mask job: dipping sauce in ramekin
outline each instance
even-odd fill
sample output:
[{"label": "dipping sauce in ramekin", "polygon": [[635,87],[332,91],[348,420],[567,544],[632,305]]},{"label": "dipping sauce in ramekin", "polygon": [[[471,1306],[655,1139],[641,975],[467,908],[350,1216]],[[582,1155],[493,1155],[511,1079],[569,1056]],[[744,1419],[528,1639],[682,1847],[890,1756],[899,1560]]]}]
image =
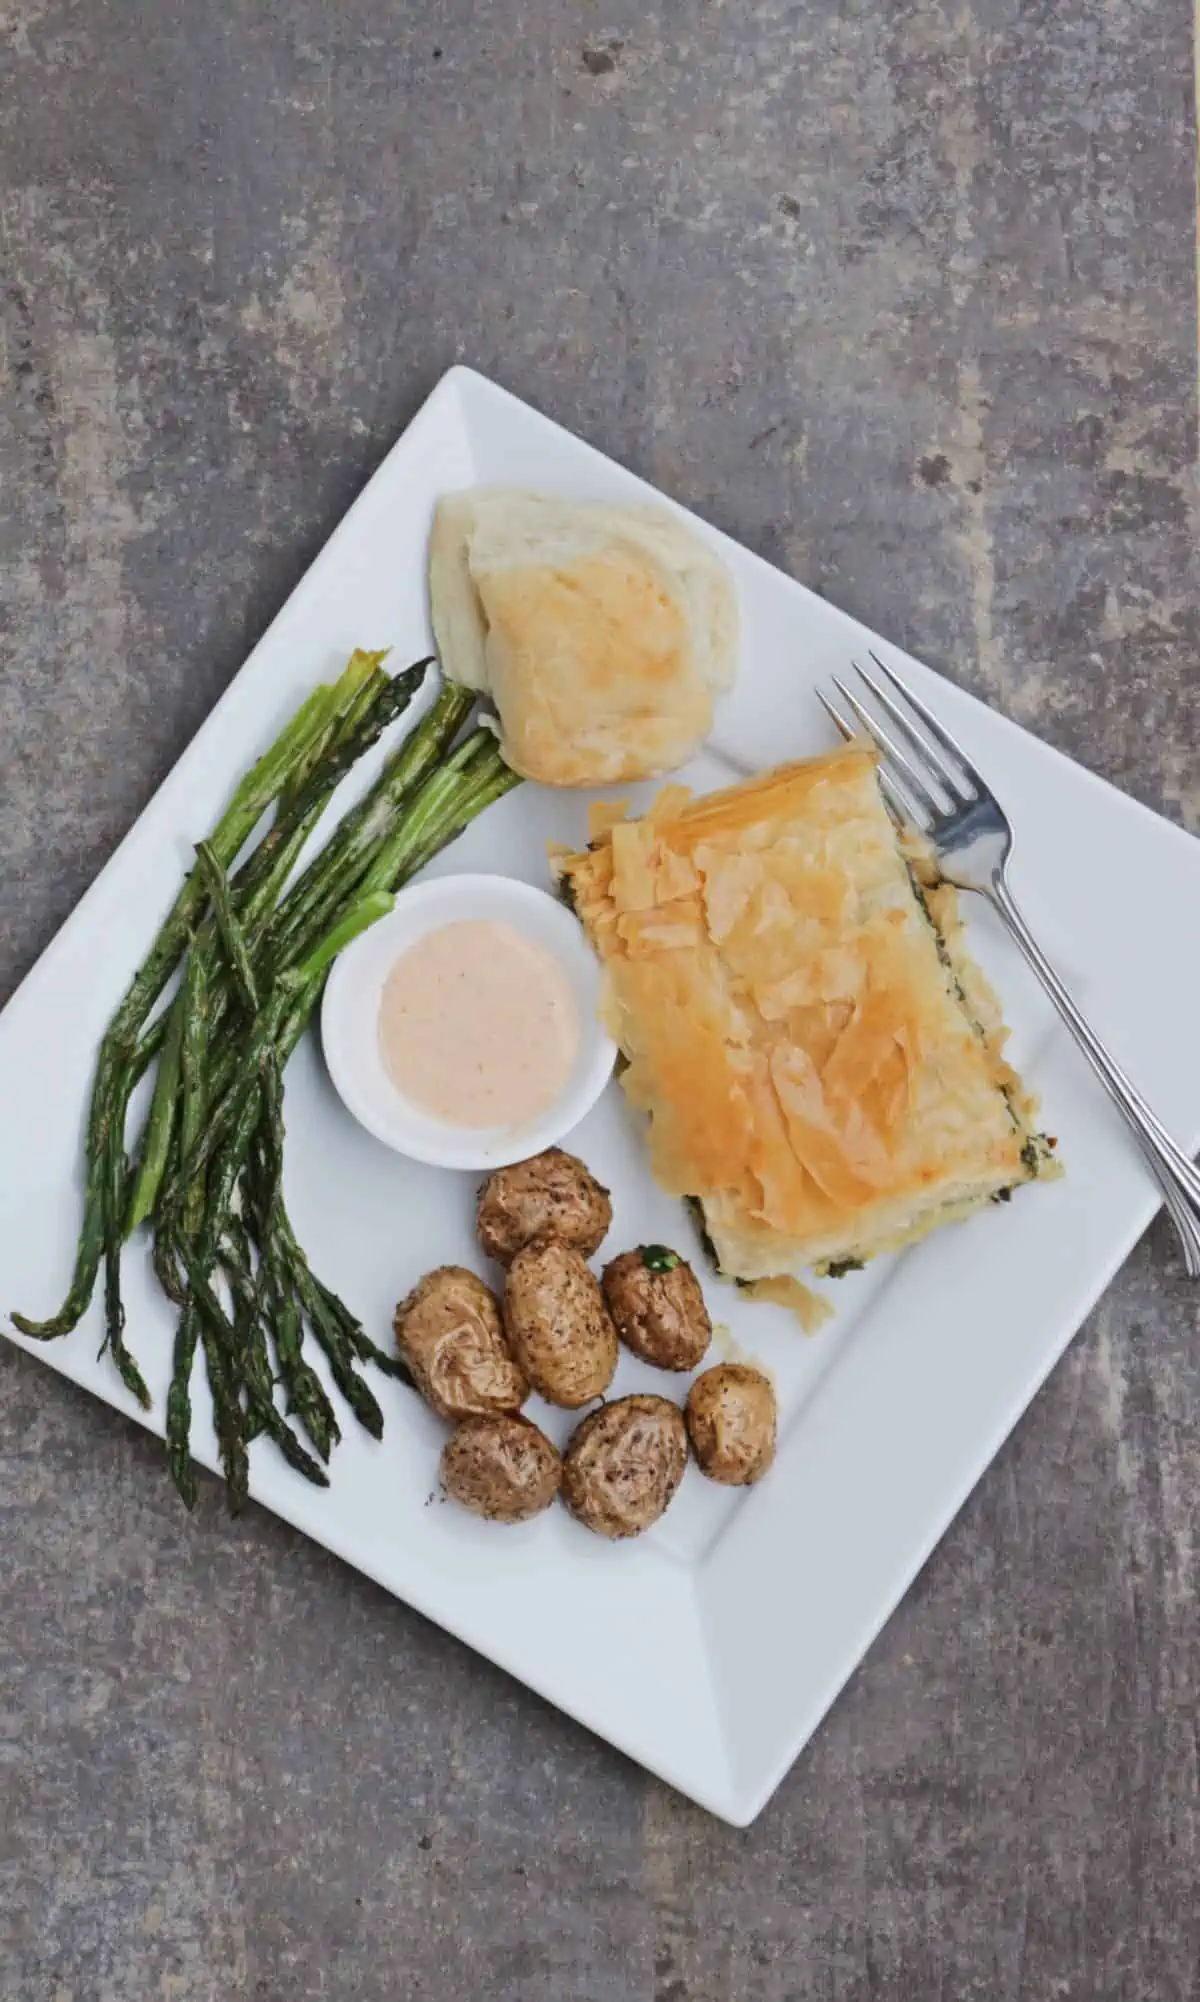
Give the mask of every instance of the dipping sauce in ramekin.
[{"label": "dipping sauce in ramekin", "polygon": [[378,1033],[385,1070],[399,1091],[436,1118],[464,1127],[509,1125],[532,1120],[553,1106],[570,1079],[580,1045],[580,1016],[570,981],[556,955],[509,923],[465,918],[436,927],[399,954],[382,988]]},{"label": "dipping sauce in ramekin", "polygon": [[598,1015],[603,974],[574,914],[554,897],[520,880],[488,875],[448,875],[412,885],[398,894],[394,910],[351,943],[332,968],[322,1007],[322,1036],[330,1074],[343,1101],[363,1126],[393,1149],[417,1161],[467,1170],[488,1169],[526,1158],[559,1141],[588,1114],[611,1075],[616,1050]]}]

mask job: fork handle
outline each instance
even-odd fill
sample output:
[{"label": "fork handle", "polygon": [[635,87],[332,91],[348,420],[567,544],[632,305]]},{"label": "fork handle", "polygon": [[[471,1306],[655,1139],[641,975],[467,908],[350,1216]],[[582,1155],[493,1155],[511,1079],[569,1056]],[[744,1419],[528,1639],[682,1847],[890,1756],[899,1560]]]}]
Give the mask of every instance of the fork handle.
[{"label": "fork handle", "polygon": [[1166,1131],[1140,1093],[1093,1030],[1034,938],[1001,871],[992,876],[991,900],[1057,1008],[1080,1049],[1084,1052],[1138,1141],[1147,1162],[1156,1177],[1182,1244],[1186,1270],[1192,1279],[1200,1278],[1200,1171]]}]

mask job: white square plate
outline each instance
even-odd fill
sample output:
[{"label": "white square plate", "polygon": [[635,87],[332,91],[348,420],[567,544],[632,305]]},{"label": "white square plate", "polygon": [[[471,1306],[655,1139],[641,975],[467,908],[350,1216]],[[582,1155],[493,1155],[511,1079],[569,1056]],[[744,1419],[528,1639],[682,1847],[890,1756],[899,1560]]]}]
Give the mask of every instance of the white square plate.
[{"label": "white square plate", "polygon": [[[745,1825],[762,1807],[1154,1210],[1157,1196],[1133,1146],[1008,942],[980,911],[973,940],[1005,999],[1018,1062],[1041,1093],[1068,1175],[836,1286],[837,1321],[807,1341],[786,1314],[706,1281],[721,1350],[753,1354],[776,1375],[782,1410],[781,1457],[762,1487],[740,1495],[711,1487],[692,1468],[667,1518],[638,1545],[609,1547],[557,1511],[517,1530],[482,1524],[451,1506],[428,1506],[443,1429],[403,1386],[375,1382],[388,1422],[378,1445],[348,1422],[327,1494],[312,1489],[264,1442],[251,1453],[255,1497],[721,1816]],[[650,498],[644,484],[479,376],[457,368],[443,380],[341,525],[171,775],[0,1019],[4,1159],[0,1179],[2,1304],[50,1312],[66,1285],[78,1220],[81,1119],[96,1046],[111,1010],[232,785],[313,683],[336,672],[353,646],[391,646],[400,665],[429,648],[423,561],[432,505],[440,491],[477,481],[514,482],[592,497]],[[889,656],[924,689],[1007,803],[1017,830],[1016,886],[1040,935],[1139,1083],[1185,1143],[1200,1141],[1194,1002],[1200,966],[1200,845],[901,654]],[[288,1070],[288,1192],[298,1230],[316,1265],[386,1342],[393,1302],[434,1262],[473,1262],[472,1179],[405,1164],[357,1127],[335,1099],[311,1035]],[[700,523],[738,578],[744,619],[741,677],[689,779],[702,790],[831,741],[812,687],[874,638],[855,622]],[[571,1143],[615,1193],[611,1250],[651,1238],[690,1244],[677,1207],[653,1187],[633,1122],[612,1086]],[[546,879],[546,839],[579,839],[584,800],[528,786],[504,799],[434,866]],[[129,1339],[155,1396],[151,1424],[160,1428],[174,1319],[136,1245],[125,1265]],[[98,1362],[96,1311],[74,1335],[33,1353],[137,1418],[110,1362]],[[196,1451],[215,1465],[206,1394],[197,1396]],[[625,1357],[618,1386],[667,1382]]]}]

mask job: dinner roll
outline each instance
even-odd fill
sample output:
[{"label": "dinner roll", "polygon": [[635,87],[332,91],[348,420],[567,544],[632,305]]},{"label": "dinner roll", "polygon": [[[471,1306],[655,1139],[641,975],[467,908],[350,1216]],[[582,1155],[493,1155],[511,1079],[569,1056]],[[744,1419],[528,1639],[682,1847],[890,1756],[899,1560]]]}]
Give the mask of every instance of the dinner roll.
[{"label": "dinner roll", "polygon": [[436,511],[430,554],[432,620],[446,676],[491,697],[498,714],[504,756],[525,777],[558,786],[587,786],[652,777],[676,768],[691,757],[711,728],[714,696],[731,685],[736,669],[738,617],[732,578],[709,546],[665,508],[579,503],[519,490],[488,488],[443,497]]}]

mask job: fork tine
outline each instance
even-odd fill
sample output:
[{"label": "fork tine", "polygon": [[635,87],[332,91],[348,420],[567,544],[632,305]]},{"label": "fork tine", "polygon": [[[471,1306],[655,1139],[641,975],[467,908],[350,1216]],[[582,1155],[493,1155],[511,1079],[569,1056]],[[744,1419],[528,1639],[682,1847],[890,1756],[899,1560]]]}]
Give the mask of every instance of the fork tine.
[{"label": "fork tine", "polygon": [[878,722],[840,678],[835,675],[832,679],[839,693],[848,704],[866,732],[874,741],[886,762],[890,763],[893,777],[898,777],[904,788],[932,822],[941,817],[947,810],[935,796],[926,778],[917,768],[883,725]]},{"label": "fork tine", "polygon": [[[873,694],[929,761],[934,771],[961,798],[986,795],[987,788],[964,751],[927,706],[908,686],[873,650],[869,650],[869,657],[915,714],[920,718],[934,743],[943,754],[942,760],[929,747],[885,690],[856,662],[856,670]],[[943,758],[947,755],[956,763],[962,776],[956,785],[953,773],[946,769]]]},{"label": "fork tine", "polygon": [[877,767],[877,779],[884,797],[885,804],[897,822],[903,827],[916,827],[922,834],[930,831],[927,816],[906,797],[887,769],[882,764]]},{"label": "fork tine", "polygon": [[[914,824],[923,831],[927,831],[926,820],[905,797],[887,769],[882,764],[878,767],[877,776],[886,804],[893,816],[901,825]],[[820,702],[845,740],[852,741],[860,734],[819,687],[816,692]]]},{"label": "fork tine", "polygon": [[816,692],[819,700],[836,727],[846,741],[851,741],[857,733],[854,728],[841,713],[821,688],[817,688]]},{"label": "fork tine", "polygon": [[923,833],[927,833],[929,826],[927,816],[908,799],[885,766],[881,764],[877,767],[877,779],[884,797],[885,804],[894,818],[901,826],[910,827],[914,826]]}]

